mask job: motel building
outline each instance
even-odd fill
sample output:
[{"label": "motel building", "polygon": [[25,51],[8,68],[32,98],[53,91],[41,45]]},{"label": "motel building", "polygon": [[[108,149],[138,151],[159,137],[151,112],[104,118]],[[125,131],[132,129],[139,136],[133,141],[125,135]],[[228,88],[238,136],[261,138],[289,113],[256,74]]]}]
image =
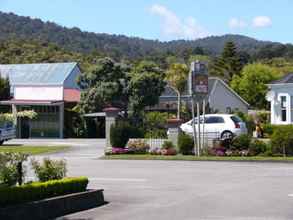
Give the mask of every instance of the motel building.
[{"label": "motel building", "polygon": [[1,105],[10,105],[13,112],[27,110],[33,110],[37,113],[37,117],[32,120],[24,118],[19,118],[17,121],[17,138],[64,138],[64,109],[67,107],[71,107],[80,101],[80,91],[76,81],[77,77],[81,73],[77,63],[48,63],[46,64],[24,64],[0,65],[0,75],[3,77],[8,77],[10,82],[12,99],[6,100],[0,102]]}]

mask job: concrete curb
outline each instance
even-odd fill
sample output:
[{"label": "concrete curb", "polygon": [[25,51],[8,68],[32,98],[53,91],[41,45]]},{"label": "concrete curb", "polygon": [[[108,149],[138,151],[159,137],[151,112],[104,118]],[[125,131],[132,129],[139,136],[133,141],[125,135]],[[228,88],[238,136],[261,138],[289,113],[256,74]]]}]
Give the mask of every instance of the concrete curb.
[{"label": "concrete curb", "polygon": [[34,220],[40,220],[51,219],[59,217],[77,212],[82,211],[100,206],[106,204],[104,200],[103,190],[102,189],[98,190],[88,190],[84,192],[77,193],[41,200],[4,208],[0,208],[0,219],[11,220],[27,219]]}]

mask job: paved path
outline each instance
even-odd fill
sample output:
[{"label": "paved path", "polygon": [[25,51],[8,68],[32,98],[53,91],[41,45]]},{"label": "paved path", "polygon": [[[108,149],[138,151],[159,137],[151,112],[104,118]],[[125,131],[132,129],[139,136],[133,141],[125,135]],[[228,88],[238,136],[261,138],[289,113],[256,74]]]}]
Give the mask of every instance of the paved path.
[{"label": "paved path", "polygon": [[98,208],[60,218],[64,220],[84,220],[88,219],[109,220],[150,220],[154,219],[179,220],[192,220],[196,219],[219,220],[267,220],[274,219],[279,220],[286,219],[293,220],[293,164],[271,163],[230,162],[166,161],[141,161],[99,160],[98,157],[103,153],[104,140],[87,141],[68,140],[64,143],[71,142],[77,144],[68,152],[51,155],[58,158],[65,156],[67,159],[70,176],[88,176],[90,180],[90,188],[105,188],[105,197],[109,204]]}]

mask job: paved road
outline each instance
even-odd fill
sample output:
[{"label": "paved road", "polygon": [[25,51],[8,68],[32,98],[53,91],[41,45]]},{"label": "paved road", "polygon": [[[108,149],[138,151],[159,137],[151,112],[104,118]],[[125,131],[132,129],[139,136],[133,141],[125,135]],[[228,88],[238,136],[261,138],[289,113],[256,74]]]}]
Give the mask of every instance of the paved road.
[{"label": "paved road", "polygon": [[66,140],[75,144],[71,151],[52,155],[52,157],[67,157],[69,175],[74,176],[84,175],[90,177],[90,188],[105,188],[105,197],[109,204],[98,208],[60,218],[64,220],[92,220],[96,219],[103,220],[148,220],[152,219],[181,220],[205,219],[216,220],[267,220],[274,219],[279,220],[286,219],[293,220],[293,164],[269,163],[227,162],[208,162],[158,161],[123,161],[115,160],[111,161],[99,160],[98,156],[103,153],[104,140],[88,141]]}]

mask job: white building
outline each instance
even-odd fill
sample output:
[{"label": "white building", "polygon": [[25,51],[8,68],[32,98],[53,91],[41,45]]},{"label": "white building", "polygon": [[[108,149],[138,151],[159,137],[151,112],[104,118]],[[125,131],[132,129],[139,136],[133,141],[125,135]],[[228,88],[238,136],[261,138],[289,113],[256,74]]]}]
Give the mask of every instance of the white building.
[{"label": "white building", "polygon": [[45,64],[22,64],[0,65],[0,75],[3,77],[8,77],[10,82],[12,99],[1,101],[0,104],[5,105],[11,105],[14,111],[28,110],[32,110],[36,111],[38,115],[36,119],[31,120],[23,118],[17,120],[17,136],[20,138],[43,137],[63,137],[64,119],[64,107],[72,105],[80,101],[80,91],[76,81],[77,77],[81,73],[77,63],[49,63]]},{"label": "white building", "polygon": [[271,106],[271,123],[274,124],[293,124],[293,73],[291,73],[284,76],[284,77],[279,80],[274,81],[269,84],[268,83],[269,91],[267,94],[266,99],[270,102]]}]

